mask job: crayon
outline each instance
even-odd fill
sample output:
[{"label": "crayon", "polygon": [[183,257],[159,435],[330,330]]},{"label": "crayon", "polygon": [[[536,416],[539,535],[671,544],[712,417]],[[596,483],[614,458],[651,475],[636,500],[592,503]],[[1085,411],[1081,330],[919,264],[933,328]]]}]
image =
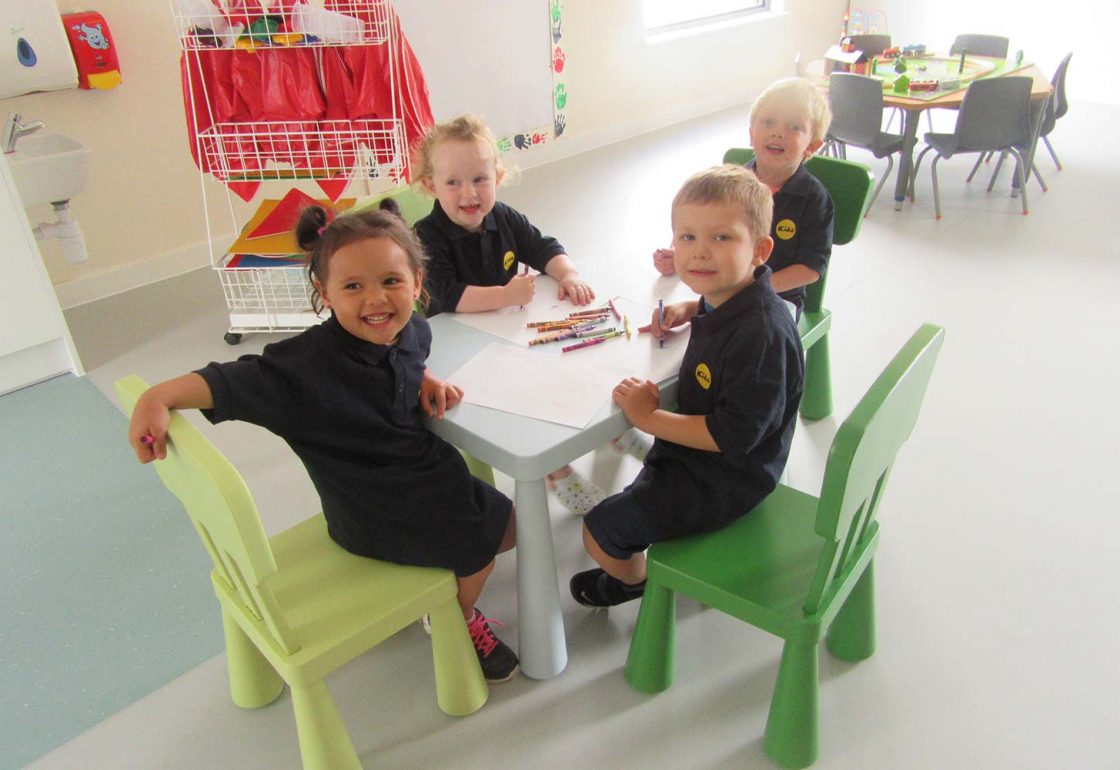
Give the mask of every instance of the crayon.
[{"label": "crayon", "polygon": [[615,337],[621,336],[624,332],[616,331],[611,333],[602,335],[587,339],[575,344],[567,346],[562,348],[562,352],[568,352],[582,348],[588,347],[599,344]]},{"label": "crayon", "polygon": [[619,312],[612,299],[608,299],[608,305],[616,320],[622,320],[622,317]]},{"label": "crayon", "polygon": [[140,442],[142,445],[149,446],[153,444],[155,439],[151,434],[146,434],[140,437]]}]

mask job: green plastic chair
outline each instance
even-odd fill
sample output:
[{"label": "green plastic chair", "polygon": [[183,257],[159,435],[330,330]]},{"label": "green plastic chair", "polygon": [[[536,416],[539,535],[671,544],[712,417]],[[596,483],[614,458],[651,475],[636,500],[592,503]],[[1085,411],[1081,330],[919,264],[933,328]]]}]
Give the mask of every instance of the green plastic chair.
[{"label": "green plastic chair", "polygon": [[[243,708],[260,708],[279,698],[285,682],[289,685],[304,768],[319,770],[357,769],[362,766],[323,678],[427,614],[430,619],[438,707],[450,715],[463,716],[479,710],[489,693],[458,604],[456,579],[449,570],[398,565],[352,555],[330,540],[321,514],[268,539],[251,495],[234,466],[182,415],[172,412],[165,460],[154,463],[161,480],[181,501],[214,563],[210,581],[221,606],[232,700]],[[148,385],[135,375],[115,382],[119,400],[129,414]]]},{"label": "green plastic chair", "polygon": [[675,591],[785,639],[764,739],[765,752],[785,767],[800,768],[813,764],[818,755],[818,642],[823,638],[834,656],[851,662],[865,659],[874,653],[873,558],[879,543],[878,506],[898,450],[912,432],[945,334],[940,327],[924,324],[902,348],[839,429],[829,453],[819,498],[781,485],[754,510],[723,530],[657,543],[648,550],[648,578],[624,673],[632,688],[652,694],[669,688],[673,678]]},{"label": "green plastic chair", "polygon": [[358,211],[371,207],[375,209],[383,198],[394,198],[401,210],[401,215],[409,225],[415,225],[416,221],[431,213],[433,205],[432,198],[418,193],[408,186],[400,186],[376,194],[368,200],[363,201],[355,205],[351,210]]},{"label": "green plastic chair", "polygon": [[[829,416],[833,412],[828,333],[831,326],[831,311],[823,307],[823,297],[828,273],[821,275],[818,281],[806,287],[805,302],[798,324],[798,329],[806,354],[804,390],[799,410],[803,418],[815,420]],[[806,167],[828,190],[834,202],[834,222],[833,245],[845,245],[851,242],[859,232],[870,198],[872,179],[869,167],[855,162],[814,154],[806,163]],[[754,159],[754,151],[747,148],[731,148],[724,153],[723,162],[744,165]]]}]

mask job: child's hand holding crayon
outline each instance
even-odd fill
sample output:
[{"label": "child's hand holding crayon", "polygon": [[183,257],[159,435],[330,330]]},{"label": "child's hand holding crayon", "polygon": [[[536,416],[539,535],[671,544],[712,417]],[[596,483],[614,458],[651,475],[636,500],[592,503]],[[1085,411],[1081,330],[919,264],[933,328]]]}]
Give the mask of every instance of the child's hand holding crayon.
[{"label": "child's hand holding crayon", "polygon": [[638,328],[639,333],[649,332],[659,339],[663,339],[667,331],[675,327],[688,323],[698,310],[698,301],[694,300],[665,305],[661,308],[652,310],[651,323]]},{"label": "child's hand holding crayon", "polygon": [[505,286],[505,306],[520,305],[528,304],[533,299],[535,292],[535,275],[526,274],[515,275]]},{"label": "child's hand holding crayon", "polygon": [[426,370],[420,386],[420,406],[425,415],[438,419],[442,419],[446,410],[454,407],[462,400],[463,390],[457,386],[437,378],[432,375]]}]

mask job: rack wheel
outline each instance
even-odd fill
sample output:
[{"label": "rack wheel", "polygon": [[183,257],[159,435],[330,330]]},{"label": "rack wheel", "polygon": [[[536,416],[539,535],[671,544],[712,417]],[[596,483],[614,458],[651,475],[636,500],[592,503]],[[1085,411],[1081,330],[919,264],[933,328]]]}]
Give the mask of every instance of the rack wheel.
[{"label": "rack wheel", "polygon": [[242,333],[227,332],[224,336],[224,340],[227,344],[232,345],[238,345],[242,338]]}]

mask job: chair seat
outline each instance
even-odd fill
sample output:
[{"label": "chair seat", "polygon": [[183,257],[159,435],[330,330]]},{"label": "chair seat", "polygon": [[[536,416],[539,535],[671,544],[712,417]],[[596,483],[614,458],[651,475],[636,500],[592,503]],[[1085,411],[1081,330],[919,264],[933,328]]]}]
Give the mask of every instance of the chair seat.
[{"label": "chair seat", "polygon": [[871,151],[875,158],[880,159],[901,151],[904,141],[902,135],[885,132],[880,132],[872,144],[867,148]]},{"label": "chair seat", "polygon": [[656,543],[648,550],[648,572],[651,580],[784,638],[798,637],[797,627],[805,624],[806,619],[802,607],[810,588],[825,541],[814,530],[818,498],[780,484],[761,504],[748,514],[722,530]]},{"label": "chair seat", "polygon": [[965,151],[957,146],[956,135],[952,133],[938,133],[930,132],[924,134],[923,141],[937,153],[947,158],[958,152]]},{"label": "chair seat", "polygon": [[329,538],[324,517],[319,514],[269,539],[279,571],[268,582],[300,648],[289,656],[274,641],[262,622],[250,614],[238,596],[215,572],[211,575],[220,599],[288,682],[314,682],[420,618],[429,608],[455,600],[457,588],[453,573],[449,570],[398,565],[348,553]]}]

